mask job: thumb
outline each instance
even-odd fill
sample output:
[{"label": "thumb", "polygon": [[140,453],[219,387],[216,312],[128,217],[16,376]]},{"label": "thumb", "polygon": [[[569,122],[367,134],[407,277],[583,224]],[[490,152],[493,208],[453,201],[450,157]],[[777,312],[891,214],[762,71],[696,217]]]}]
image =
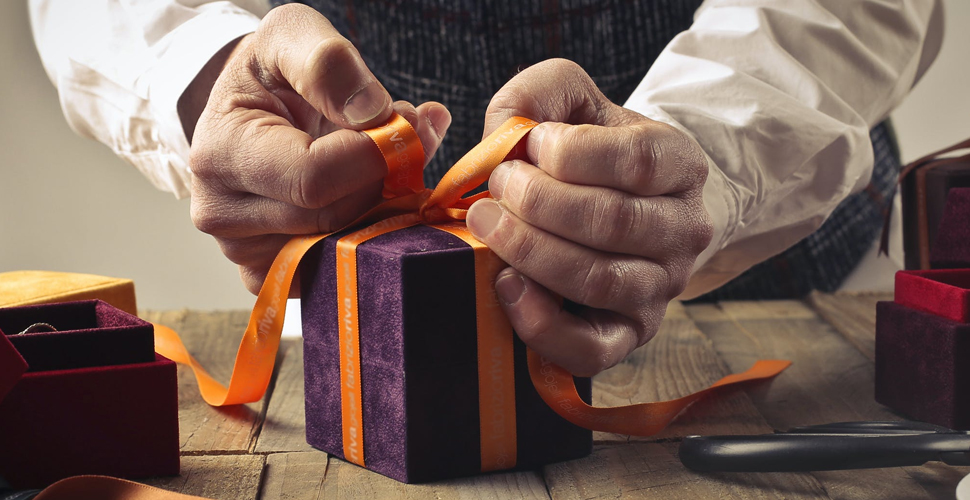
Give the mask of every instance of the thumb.
[{"label": "thumb", "polygon": [[254,55],[260,69],[268,72],[268,76],[282,81],[274,83],[289,85],[327,119],[341,127],[360,130],[378,125],[388,119],[392,110],[392,101],[388,93],[368,68],[352,43],[338,33],[331,23],[314,9],[298,4],[289,4],[271,10],[259,25],[254,41]]},{"label": "thumb", "polygon": [[597,124],[598,110],[606,104],[612,105],[582,68],[574,62],[563,59],[551,59],[529,67],[512,78],[493,96],[486,111],[483,138],[491,133],[512,116],[520,116],[540,122],[548,121],[575,124]]}]

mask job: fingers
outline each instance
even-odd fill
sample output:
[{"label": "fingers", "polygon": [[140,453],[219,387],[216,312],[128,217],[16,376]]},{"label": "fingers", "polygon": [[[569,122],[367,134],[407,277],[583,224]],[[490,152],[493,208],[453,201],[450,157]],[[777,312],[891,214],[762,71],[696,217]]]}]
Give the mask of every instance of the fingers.
[{"label": "fingers", "polygon": [[566,311],[555,297],[542,286],[513,268],[507,268],[498,275],[495,286],[503,308],[513,328],[526,345],[576,376],[591,376],[616,364],[634,349],[649,340],[646,329],[639,328],[637,322],[607,310],[585,309],[580,317]]},{"label": "fingers", "polygon": [[634,318],[640,315],[645,305],[661,300],[666,301],[677,295],[685,286],[689,269],[684,265],[671,266],[672,272],[668,268],[643,258],[594,250],[562,238],[527,224],[493,200],[484,199],[475,203],[469,211],[467,221],[469,228],[476,237],[485,243],[505,262],[554,292],[577,303],[596,308],[612,310]]},{"label": "fingers", "polygon": [[192,220],[198,229],[219,238],[242,238],[265,234],[284,234],[291,235],[324,233],[338,230],[381,201],[381,183],[376,182],[333,203],[325,208],[315,209],[306,209],[268,198],[244,193],[235,193],[202,197],[192,205],[191,212]]},{"label": "fingers", "polygon": [[318,111],[342,127],[360,130],[378,125],[390,117],[392,101],[388,93],[372,74],[351,42],[341,36],[327,19],[311,8],[296,3],[272,9],[260,24],[253,42],[256,61],[278,85],[290,86]]},{"label": "fingers", "polygon": [[[285,119],[262,111],[249,109],[223,116],[208,134],[208,139],[194,143],[190,160],[196,179],[195,186],[202,191],[215,190],[221,193],[242,192],[255,194],[307,209],[323,208],[351,193],[381,180],[386,175],[387,169],[383,156],[370,138],[365,133],[344,129],[338,130],[314,140],[306,133],[289,125]],[[436,151],[451,121],[449,112],[439,103],[425,103],[419,110],[406,103],[395,103],[395,110],[412,124],[424,144],[427,160]]]},{"label": "fingers", "polygon": [[512,116],[520,116],[542,122],[548,121],[572,123],[593,123],[597,118],[599,108],[609,103],[588,75],[576,63],[563,59],[551,59],[531,66],[518,74],[503,86],[491,99],[486,112],[484,138]]},{"label": "fingers", "polygon": [[643,196],[674,194],[703,185],[707,172],[707,162],[700,148],[685,134],[665,124],[646,120],[642,124],[620,127],[606,127],[591,125],[569,125],[561,123],[543,123],[531,131],[527,141],[528,158],[537,166],[557,179],[568,183],[608,187]]},{"label": "fingers", "polygon": [[545,172],[520,160],[502,163],[493,173],[489,182],[490,192],[508,210],[526,223],[589,248],[610,252],[641,256],[664,262],[675,256],[704,250],[709,239],[701,229],[705,221],[702,212],[687,201],[674,197],[643,197],[608,188],[573,184],[556,179]]}]

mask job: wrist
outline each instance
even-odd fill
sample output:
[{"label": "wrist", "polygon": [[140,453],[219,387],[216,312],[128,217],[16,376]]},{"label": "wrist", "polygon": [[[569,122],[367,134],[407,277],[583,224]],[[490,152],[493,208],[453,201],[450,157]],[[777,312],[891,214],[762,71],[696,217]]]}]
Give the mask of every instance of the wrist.
[{"label": "wrist", "polygon": [[230,60],[240,53],[245,44],[241,42],[249,36],[248,34],[235,39],[227,44],[212,56],[182,93],[177,102],[177,111],[186,139],[191,144],[197,122],[208,101],[209,96],[216,81],[228,64]]}]

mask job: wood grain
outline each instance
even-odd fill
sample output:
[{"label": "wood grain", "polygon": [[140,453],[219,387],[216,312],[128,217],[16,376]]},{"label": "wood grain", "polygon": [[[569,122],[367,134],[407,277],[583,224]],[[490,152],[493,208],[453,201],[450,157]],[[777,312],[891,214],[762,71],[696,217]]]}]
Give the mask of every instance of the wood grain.
[{"label": "wood grain", "polygon": [[147,484],[171,491],[218,500],[254,500],[258,498],[260,484],[265,457],[256,455],[217,455],[213,456],[182,457],[180,476],[155,478],[139,481]]},{"label": "wood grain", "polygon": [[819,315],[836,329],[851,344],[870,360],[875,361],[874,341],[876,314],[876,303],[880,301],[893,301],[893,294],[824,294],[815,292],[807,298],[807,302]]},{"label": "wood grain", "polygon": [[676,456],[677,443],[637,443],[599,445],[589,458],[545,466],[545,478],[553,500],[586,500],[610,498],[677,499],[822,499],[829,498],[819,483],[810,474],[701,474],[686,469]]},{"label": "wood grain", "polygon": [[281,346],[282,359],[261,431],[258,436],[255,448],[256,453],[299,451],[313,451],[312,447],[305,442],[305,414],[303,364],[303,347],[302,340],[286,340]]},{"label": "wood grain", "polygon": [[268,455],[265,478],[261,498],[265,500],[305,500],[329,498],[352,499],[422,499],[426,498],[491,499],[511,498],[520,499],[548,499],[548,494],[540,476],[534,472],[501,473],[423,484],[409,485],[384,477],[318,451],[308,452],[280,453]]},{"label": "wood grain", "polygon": [[[594,377],[593,400],[595,406],[615,406],[674,399],[706,388],[730,372],[724,363],[720,361],[710,343],[687,316],[682,305],[674,301],[670,307],[658,333],[649,343],[638,349],[620,364]],[[643,438],[596,432],[593,437],[598,442],[623,442],[631,440],[644,440],[651,441],[673,439],[692,434],[757,433],[772,431],[744,392],[728,390],[702,400],[691,407],[660,434]]]},{"label": "wood grain", "polygon": [[[266,399],[250,404],[217,408],[209,406],[201,397],[194,375],[187,367],[180,365],[178,369],[180,448],[183,454],[206,454],[249,451],[253,446],[262,422]],[[144,311],[141,316],[147,320],[168,326],[178,332],[189,351],[217,380],[228,383],[239,342],[248,323],[249,311],[232,311],[207,313],[182,310],[165,312]]]},{"label": "wood grain", "polygon": [[[900,420],[898,416],[874,401],[874,366],[873,361],[817,315],[804,303],[793,301],[773,302],[728,302],[715,305],[692,305],[686,309],[698,326],[713,342],[716,350],[734,371],[743,369],[759,358],[793,360],[793,365],[773,381],[755,386],[749,391],[754,403],[772,426],[781,431],[794,426],[843,421],[882,420]],[[954,479],[962,473],[912,475],[902,468],[851,470],[813,473],[832,498],[904,498],[911,499],[936,498],[939,491],[946,491],[951,499],[956,486]]]}]

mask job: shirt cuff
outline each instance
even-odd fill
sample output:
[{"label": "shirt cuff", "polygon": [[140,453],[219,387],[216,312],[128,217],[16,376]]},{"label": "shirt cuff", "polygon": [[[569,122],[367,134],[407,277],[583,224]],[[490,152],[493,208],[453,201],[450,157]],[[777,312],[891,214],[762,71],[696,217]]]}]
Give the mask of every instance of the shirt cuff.
[{"label": "shirt cuff", "polygon": [[184,91],[214,54],[231,41],[256,30],[260,20],[256,15],[226,2],[219,2],[198,7],[201,13],[183,23],[166,35],[167,41],[159,43],[157,51],[158,63],[145,75],[148,85],[148,95],[158,126],[159,139],[167,151],[164,157],[170,171],[175,175],[171,180],[175,185],[166,187],[180,198],[190,195],[191,175],[188,160],[190,147],[182,126],[177,109],[178,101]]},{"label": "shirt cuff", "polygon": [[[716,288],[736,276],[737,272],[733,270],[716,270],[707,265],[713,255],[722,249],[737,226],[740,209],[739,198],[734,185],[718,167],[705,151],[708,167],[708,175],[703,191],[703,202],[712,222],[713,227],[712,238],[707,248],[699,254],[695,262],[691,278],[685,290],[678,299],[684,300],[693,298]],[[657,106],[648,106],[637,109],[627,106],[655,121],[664,123],[678,129],[696,142],[692,133]],[[703,150],[698,143],[698,150]]]}]

